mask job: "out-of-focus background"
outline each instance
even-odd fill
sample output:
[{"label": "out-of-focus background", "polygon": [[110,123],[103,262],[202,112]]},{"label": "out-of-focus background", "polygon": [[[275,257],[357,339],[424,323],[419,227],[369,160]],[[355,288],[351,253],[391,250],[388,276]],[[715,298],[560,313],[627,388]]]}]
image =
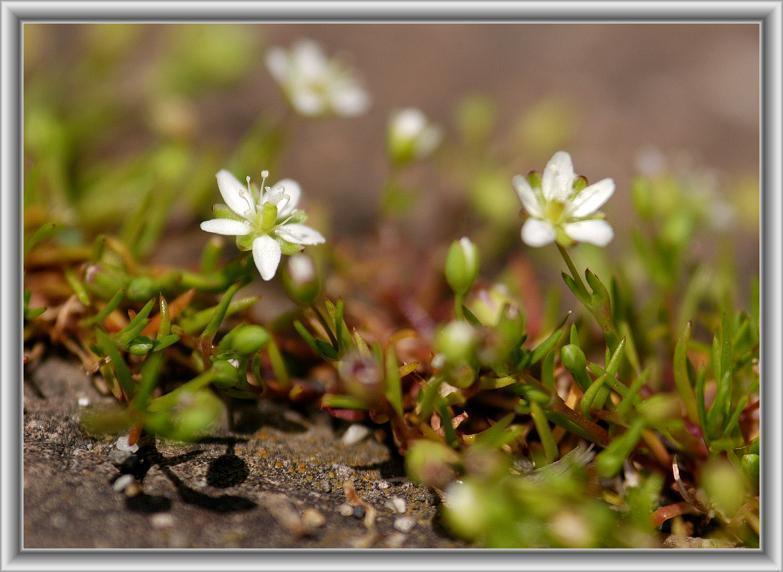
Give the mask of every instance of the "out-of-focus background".
[{"label": "out-of-focus background", "polygon": [[[240,165],[239,179],[264,169],[262,148],[253,160],[229,162],[247,135],[262,122],[273,124],[286,114],[286,100],[264,66],[264,49],[308,37],[317,40],[328,54],[338,53],[360,76],[373,101],[369,112],[361,117],[290,121],[285,150],[272,175],[300,180],[307,196],[331,212],[332,235],[357,236],[372,232],[377,224],[377,207],[389,169],[384,152],[388,114],[399,107],[417,106],[445,128],[447,142],[457,129],[459,109],[467,97],[481,95],[495,114],[494,128],[486,143],[503,162],[503,176],[542,168],[551,153],[562,146],[572,152],[577,170],[591,179],[612,176],[619,187],[606,211],[622,234],[632,175],[644,171],[679,168],[697,174],[749,222],[744,230],[731,229],[751,261],[756,261],[759,145],[759,28],[754,25],[424,25],[35,25],[25,25],[25,104],[28,174],[59,153],[67,156],[43,178],[60,178],[60,194],[87,197],[78,213],[87,224],[103,225],[99,213],[132,209],[135,198],[128,174],[137,158],[170,140],[187,141],[190,157],[177,153],[160,158],[161,169],[183,160],[194,177],[211,185],[188,196],[200,213],[217,197],[210,173],[223,166]],[[411,176],[418,193],[413,236],[434,234],[445,239],[471,230],[463,209],[448,210],[452,196],[463,191],[459,182],[421,168]],[[509,185],[507,202],[496,208],[517,207]],[[27,193],[42,182],[28,180]]]}]

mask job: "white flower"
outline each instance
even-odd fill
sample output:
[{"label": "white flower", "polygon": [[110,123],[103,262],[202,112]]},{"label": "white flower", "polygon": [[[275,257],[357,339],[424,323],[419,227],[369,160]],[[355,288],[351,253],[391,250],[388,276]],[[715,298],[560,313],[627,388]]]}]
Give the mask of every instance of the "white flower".
[{"label": "white flower", "polygon": [[216,176],[220,193],[228,209],[216,204],[215,210],[218,217],[201,223],[200,227],[204,231],[222,235],[235,236],[238,248],[245,251],[252,250],[254,261],[263,279],[269,281],[275,276],[282,254],[291,255],[301,251],[304,246],[321,244],[326,241],[319,232],[304,224],[307,214],[296,208],[301,194],[300,184],[290,179],[285,179],[270,187],[264,185],[269,172],[263,171],[260,190],[251,186],[248,176],[246,188],[229,171],[221,170]]},{"label": "white flower", "polygon": [[292,106],[299,113],[306,116],[320,116],[330,114],[349,116],[359,115],[369,108],[369,96],[351,71],[335,59],[327,59],[319,45],[311,40],[301,40],[293,45],[289,51],[279,47],[269,48],[266,57],[266,64],[270,73],[281,86]]},{"label": "white flower", "polygon": [[565,247],[575,241],[585,242],[600,246],[606,246],[613,238],[613,230],[598,210],[613,194],[615,185],[612,179],[607,178],[584,187],[584,179],[575,175],[570,154],[559,150],[551,158],[540,177],[531,177],[532,182],[519,174],[513,178],[513,185],[529,217],[522,227],[521,235],[524,242],[533,247],[543,246],[556,241]]},{"label": "white flower", "polygon": [[421,110],[413,108],[405,108],[392,114],[389,122],[388,133],[388,144],[390,153],[397,161],[404,162],[413,158],[420,159],[426,157],[435,150],[442,140],[442,132],[439,127],[431,123]]}]

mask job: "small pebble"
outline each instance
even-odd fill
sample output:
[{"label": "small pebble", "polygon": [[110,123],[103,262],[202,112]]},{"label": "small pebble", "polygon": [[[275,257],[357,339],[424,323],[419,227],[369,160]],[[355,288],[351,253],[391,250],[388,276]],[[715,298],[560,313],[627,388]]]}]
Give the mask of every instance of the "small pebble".
[{"label": "small pebble", "polygon": [[416,521],[411,517],[407,517],[406,516],[395,519],[394,524],[394,528],[404,533],[408,532],[416,525]]},{"label": "small pebble", "polygon": [[386,490],[390,487],[390,483],[388,481],[382,480],[377,483],[377,487],[382,490]]},{"label": "small pebble", "polygon": [[405,500],[399,497],[394,497],[391,499],[391,503],[395,511],[400,514],[404,514],[406,511],[406,504]]},{"label": "small pebble", "polygon": [[165,528],[170,527],[174,525],[174,520],[170,513],[156,513],[151,518],[151,523],[154,528]]},{"label": "small pebble", "polygon": [[78,405],[81,407],[85,407],[89,406],[90,402],[89,398],[85,396],[82,396],[78,398]]},{"label": "small pebble", "polygon": [[369,428],[360,424],[352,424],[343,435],[341,440],[344,445],[351,446],[358,443],[364,439],[370,432]]},{"label": "small pebble", "polygon": [[133,455],[129,452],[116,449],[112,449],[109,453],[108,458],[111,463],[117,466],[121,466]]},{"label": "small pebble", "polygon": [[353,508],[353,516],[358,519],[360,519],[364,517],[366,513],[365,508],[361,506],[357,506]]},{"label": "small pebble", "polygon": [[326,522],[325,516],[317,510],[312,508],[308,508],[303,511],[302,518],[302,523],[307,531],[312,531],[323,526]]},{"label": "small pebble", "polygon": [[352,515],[353,513],[353,507],[352,507],[346,503],[342,503],[338,508],[338,512],[343,516],[347,517]]},{"label": "small pebble", "polygon": [[125,451],[131,453],[136,453],[139,449],[139,444],[129,445],[129,437],[126,435],[119,437],[115,443],[115,448],[118,450]]},{"label": "small pebble", "polygon": [[331,484],[326,480],[324,480],[320,482],[320,486],[321,492],[326,493],[330,493],[332,489],[332,488]]},{"label": "small pebble", "polygon": [[127,497],[133,497],[138,496],[142,491],[142,487],[135,481],[129,485],[125,488],[124,492]]},{"label": "small pebble", "polygon": [[113,490],[116,492],[121,492],[125,490],[128,486],[132,484],[135,480],[133,476],[128,474],[124,474],[115,480],[113,484]]}]

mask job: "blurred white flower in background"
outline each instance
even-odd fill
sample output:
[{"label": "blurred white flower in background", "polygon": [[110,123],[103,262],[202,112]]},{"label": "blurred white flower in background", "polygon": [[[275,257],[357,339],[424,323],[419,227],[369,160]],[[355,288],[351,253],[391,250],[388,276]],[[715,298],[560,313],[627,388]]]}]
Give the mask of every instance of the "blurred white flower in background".
[{"label": "blurred white flower in background", "polygon": [[613,195],[615,185],[612,179],[606,178],[587,186],[586,179],[575,174],[571,158],[567,152],[557,151],[547,164],[542,175],[533,174],[528,178],[518,175],[513,178],[513,185],[529,217],[524,224],[521,232],[522,240],[530,246],[539,247],[555,242],[567,247],[574,242],[585,242],[604,247],[611,241],[614,235],[612,228],[603,218],[603,214],[597,210]]},{"label": "blurred white flower in background", "polygon": [[269,71],[282,88],[294,110],[304,116],[321,116],[331,114],[345,116],[354,116],[363,113],[368,109],[370,101],[369,96],[353,72],[336,59],[328,59],[317,43],[311,40],[299,40],[289,50],[279,47],[271,47],[266,54],[266,64]]},{"label": "blurred white flower in background", "polygon": [[216,176],[219,189],[227,208],[217,204],[215,208],[218,217],[201,223],[200,228],[207,232],[236,237],[239,250],[252,250],[254,261],[259,272],[264,280],[271,280],[276,273],[282,254],[291,255],[298,253],[307,245],[316,245],[325,242],[324,237],[316,230],[304,224],[307,217],[303,211],[296,209],[301,193],[300,184],[290,179],[283,180],[270,187],[264,185],[269,172],[262,172],[262,180],[259,189],[252,187],[248,176],[246,186],[242,185],[232,174],[222,169]]},{"label": "blurred white flower in background", "polygon": [[404,163],[414,159],[421,159],[431,154],[438,146],[442,139],[442,130],[431,122],[421,110],[414,108],[406,108],[394,112],[389,120],[387,142],[390,155],[397,163]]}]

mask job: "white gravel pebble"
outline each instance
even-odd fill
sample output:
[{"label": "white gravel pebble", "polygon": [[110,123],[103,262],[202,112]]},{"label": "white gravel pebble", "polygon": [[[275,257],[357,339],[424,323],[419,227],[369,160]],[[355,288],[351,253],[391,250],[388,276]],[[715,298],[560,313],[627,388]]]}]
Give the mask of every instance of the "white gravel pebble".
[{"label": "white gravel pebble", "polygon": [[338,511],[342,516],[346,516],[347,517],[352,515],[353,513],[353,509],[349,504],[345,503],[343,503],[338,507]]},{"label": "white gravel pebble", "polygon": [[133,483],[135,479],[134,479],[133,475],[128,474],[124,474],[117,479],[113,484],[113,490],[116,492],[121,492],[125,490],[129,485]]},{"label": "white gravel pebble", "polygon": [[404,514],[406,510],[406,504],[405,500],[399,497],[394,497],[391,499],[391,503],[394,509],[400,514]]},{"label": "white gravel pebble", "polygon": [[172,527],[174,524],[174,520],[171,514],[165,513],[157,513],[151,517],[151,523],[154,528],[163,528]]},{"label": "white gravel pebble", "polygon": [[85,396],[80,396],[82,397],[79,397],[77,402],[80,407],[87,407],[90,403],[90,402],[89,398]]},{"label": "white gravel pebble", "polygon": [[352,424],[342,437],[342,443],[347,446],[353,445],[361,441],[366,438],[370,431],[366,426],[359,424]]},{"label": "white gravel pebble", "polygon": [[139,444],[129,445],[129,436],[125,435],[118,438],[115,444],[115,446],[118,450],[131,453],[136,453],[139,449]]},{"label": "white gravel pebble", "polygon": [[404,516],[399,518],[395,519],[394,524],[394,528],[404,533],[408,532],[416,525],[416,521],[411,517]]}]

